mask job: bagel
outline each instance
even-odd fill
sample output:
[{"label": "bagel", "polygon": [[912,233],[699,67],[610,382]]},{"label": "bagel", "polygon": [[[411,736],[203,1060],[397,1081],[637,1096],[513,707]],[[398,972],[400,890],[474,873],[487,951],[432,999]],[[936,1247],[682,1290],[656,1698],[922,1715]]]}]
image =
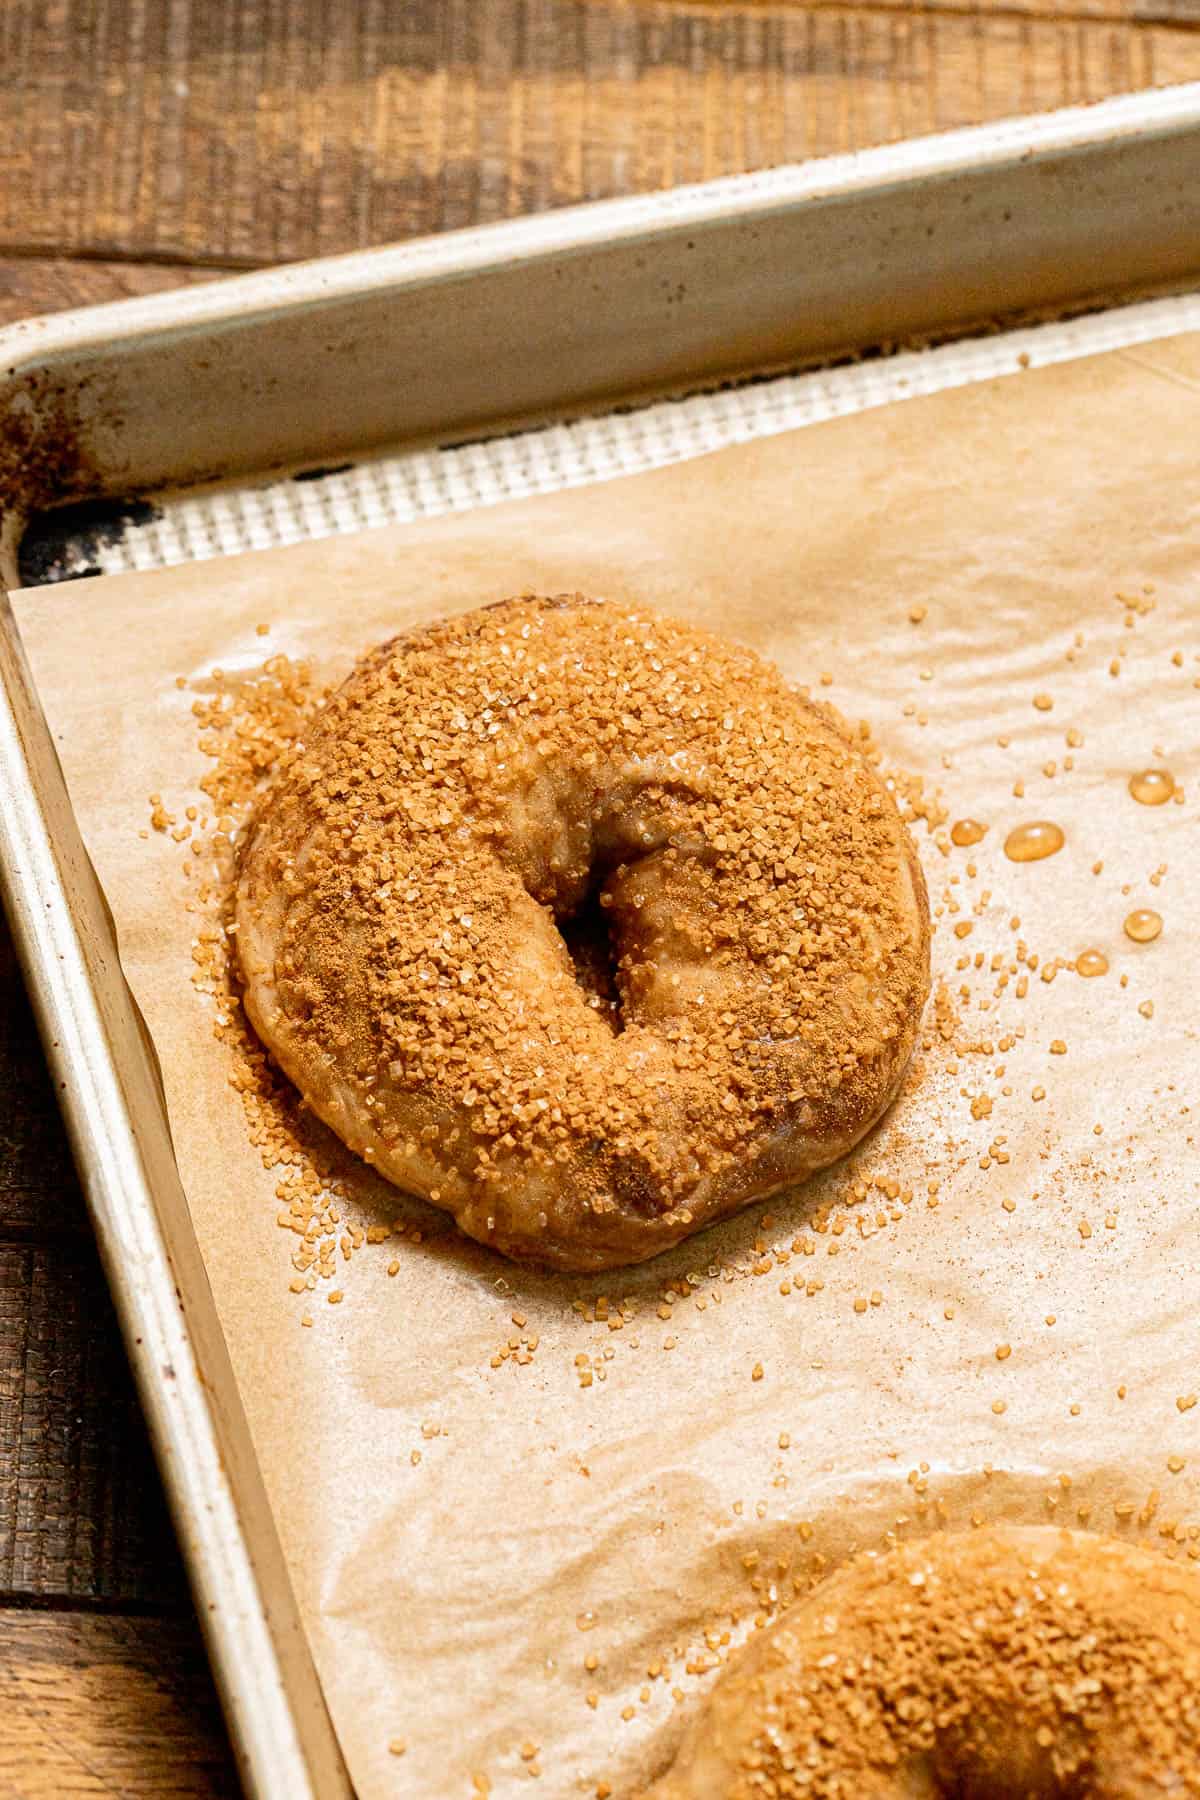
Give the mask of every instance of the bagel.
[{"label": "bagel", "polygon": [[923,877],[907,831],[883,782],[843,730],[752,652],[629,605],[524,596],[397,638],[367,656],[320,711],[259,802],[242,848],[235,902],[236,939],[248,1020],[316,1114],[389,1181],[451,1212],[465,1232],[509,1255],[572,1270],[638,1262],[843,1155],[885,1111],[903,1075],[929,984],[928,910]]},{"label": "bagel", "polygon": [[720,1678],[686,1736],[672,1768],[644,1800],[1050,1800],[1179,1800],[1200,1794],[1200,1575],[1148,1549],[1093,1535],[1038,1526],[949,1535],[854,1559],[750,1642]]}]

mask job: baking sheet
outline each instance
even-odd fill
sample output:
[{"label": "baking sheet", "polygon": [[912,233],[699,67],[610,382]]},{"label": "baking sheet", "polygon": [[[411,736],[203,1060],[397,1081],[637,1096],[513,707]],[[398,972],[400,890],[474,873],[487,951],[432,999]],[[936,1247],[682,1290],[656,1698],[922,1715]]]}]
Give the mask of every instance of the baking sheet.
[{"label": "baking sheet", "polygon": [[[1200,337],[1181,338],[851,417],[605,487],[237,559],[18,595],[15,606],[79,816],[117,922],[125,966],[162,1061],[173,1134],[205,1259],[332,1712],[361,1794],[433,1795],[628,1793],[660,1766],[719,1658],[826,1560],[880,1537],[995,1516],[1087,1522],[1200,1553],[1194,1111],[1200,905],[1192,799],[1200,742],[1196,448]],[[314,1295],[291,1293],[293,1244],[229,1083],[230,1057],[189,977],[197,916],[185,910],[184,845],[147,828],[152,791],[180,817],[204,768],[192,705],[217,666],[236,674],[280,650],[332,673],[385,634],[529,586],[634,598],[749,641],[851,716],[870,718],[890,766],[923,775],[935,829],[917,828],[937,919],[935,974],[943,985],[901,1101],[849,1164],[645,1267],[600,1280],[529,1274],[462,1242],[425,1208],[387,1203],[424,1234],[366,1246]],[[1056,858],[1018,866],[1001,853],[1007,829],[1031,817],[1057,820],[1068,842]],[[1169,766],[1186,799],[1146,809],[1125,791],[1133,770]],[[1159,940],[1135,946],[1120,923],[1138,905],[1163,914]],[[1055,963],[1094,946],[1110,972],[1090,981]],[[948,844],[948,822],[969,815],[990,827],[969,850]],[[365,1182],[346,1223],[377,1221],[378,1191]],[[530,1360],[492,1361],[511,1336],[538,1341]]]}]

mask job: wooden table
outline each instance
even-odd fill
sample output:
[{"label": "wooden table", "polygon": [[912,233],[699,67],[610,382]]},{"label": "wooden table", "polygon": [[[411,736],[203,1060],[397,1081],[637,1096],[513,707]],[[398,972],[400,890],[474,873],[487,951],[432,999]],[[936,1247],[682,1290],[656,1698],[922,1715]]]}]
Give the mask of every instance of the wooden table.
[{"label": "wooden table", "polygon": [[[229,270],[318,255],[586,199],[659,187],[1200,76],[1200,0],[1018,0],[973,6],[954,0],[760,4],[682,0],[0,0],[0,319],[162,288]],[[0,1798],[233,1794],[236,1784],[153,1463],[12,952],[0,926]]]}]

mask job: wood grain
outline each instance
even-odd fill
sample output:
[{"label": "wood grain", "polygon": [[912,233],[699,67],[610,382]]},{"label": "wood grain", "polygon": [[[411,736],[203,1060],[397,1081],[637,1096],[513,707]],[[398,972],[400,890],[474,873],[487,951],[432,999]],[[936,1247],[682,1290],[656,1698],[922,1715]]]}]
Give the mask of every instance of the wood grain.
[{"label": "wood grain", "polygon": [[187,1604],[183,1575],[119,1334],[7,931],[0,924],[0,1601],[26,1596]]},{"label": "wood grain", "polygon": [[182,1603],[186,1600],[179,1562],[111,1306],[91,1245],[84,1240],[77,1248],[0,1243],[0,1600],[27,1595]]},{"label": "wood grain", "polygon": [[[0,920],[0,1247],[17,1232],[42,1238],[66,1232],[87,1234],[88,1227],[60,1117],[8,932]],[[5,1365],[0,1361],[0,1378],[3,1382]]]},{"label": "wood grain", "polygon": [[0,325],[30,316],[150,294],[209,280],[223,271],[196,266],[183,268],[174,265],[34,255],[6,257],[0,252]]},{"label": "wood grain", "polygon": [[883,3],[790,5],[682,0],[168,0],[9,0],[0,10],[0,65],[8,71],[0,120],[0,247],[236,265],[305,257],[595,197],[661,187],[1200,75],[1200,0],[1007,0],[1005,5]]},{"label": "wood grain", "polygon": [[0,1609],[0,1800],[90,1800],[94,1796],[127,1796],[147,1800],[214,1800],[239,1793],[208,1672],[191,1628],[172,1620]]}]

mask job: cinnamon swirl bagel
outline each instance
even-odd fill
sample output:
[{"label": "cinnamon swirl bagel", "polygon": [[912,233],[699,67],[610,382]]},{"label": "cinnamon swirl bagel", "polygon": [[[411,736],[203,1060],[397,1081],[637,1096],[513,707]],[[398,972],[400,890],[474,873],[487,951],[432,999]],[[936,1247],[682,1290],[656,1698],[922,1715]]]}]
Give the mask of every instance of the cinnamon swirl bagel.
[{"label": "cinnamon swirl bagel", "polygon": [[392,1182],[450,1211],[464,1231],[507,1254],[565,1268],[598,1269],[638,1261],[843,1155],[881,1115],[898,1089],[928,987],[928,912],[914,847],[882,780],[844,731],[752,652],[633,607],[566,597],[522,597],[398,638],[367,656],[328,702],[263,797],[243,852],[235,913],[247,1016],[280,1065],[334,1132]]}]

